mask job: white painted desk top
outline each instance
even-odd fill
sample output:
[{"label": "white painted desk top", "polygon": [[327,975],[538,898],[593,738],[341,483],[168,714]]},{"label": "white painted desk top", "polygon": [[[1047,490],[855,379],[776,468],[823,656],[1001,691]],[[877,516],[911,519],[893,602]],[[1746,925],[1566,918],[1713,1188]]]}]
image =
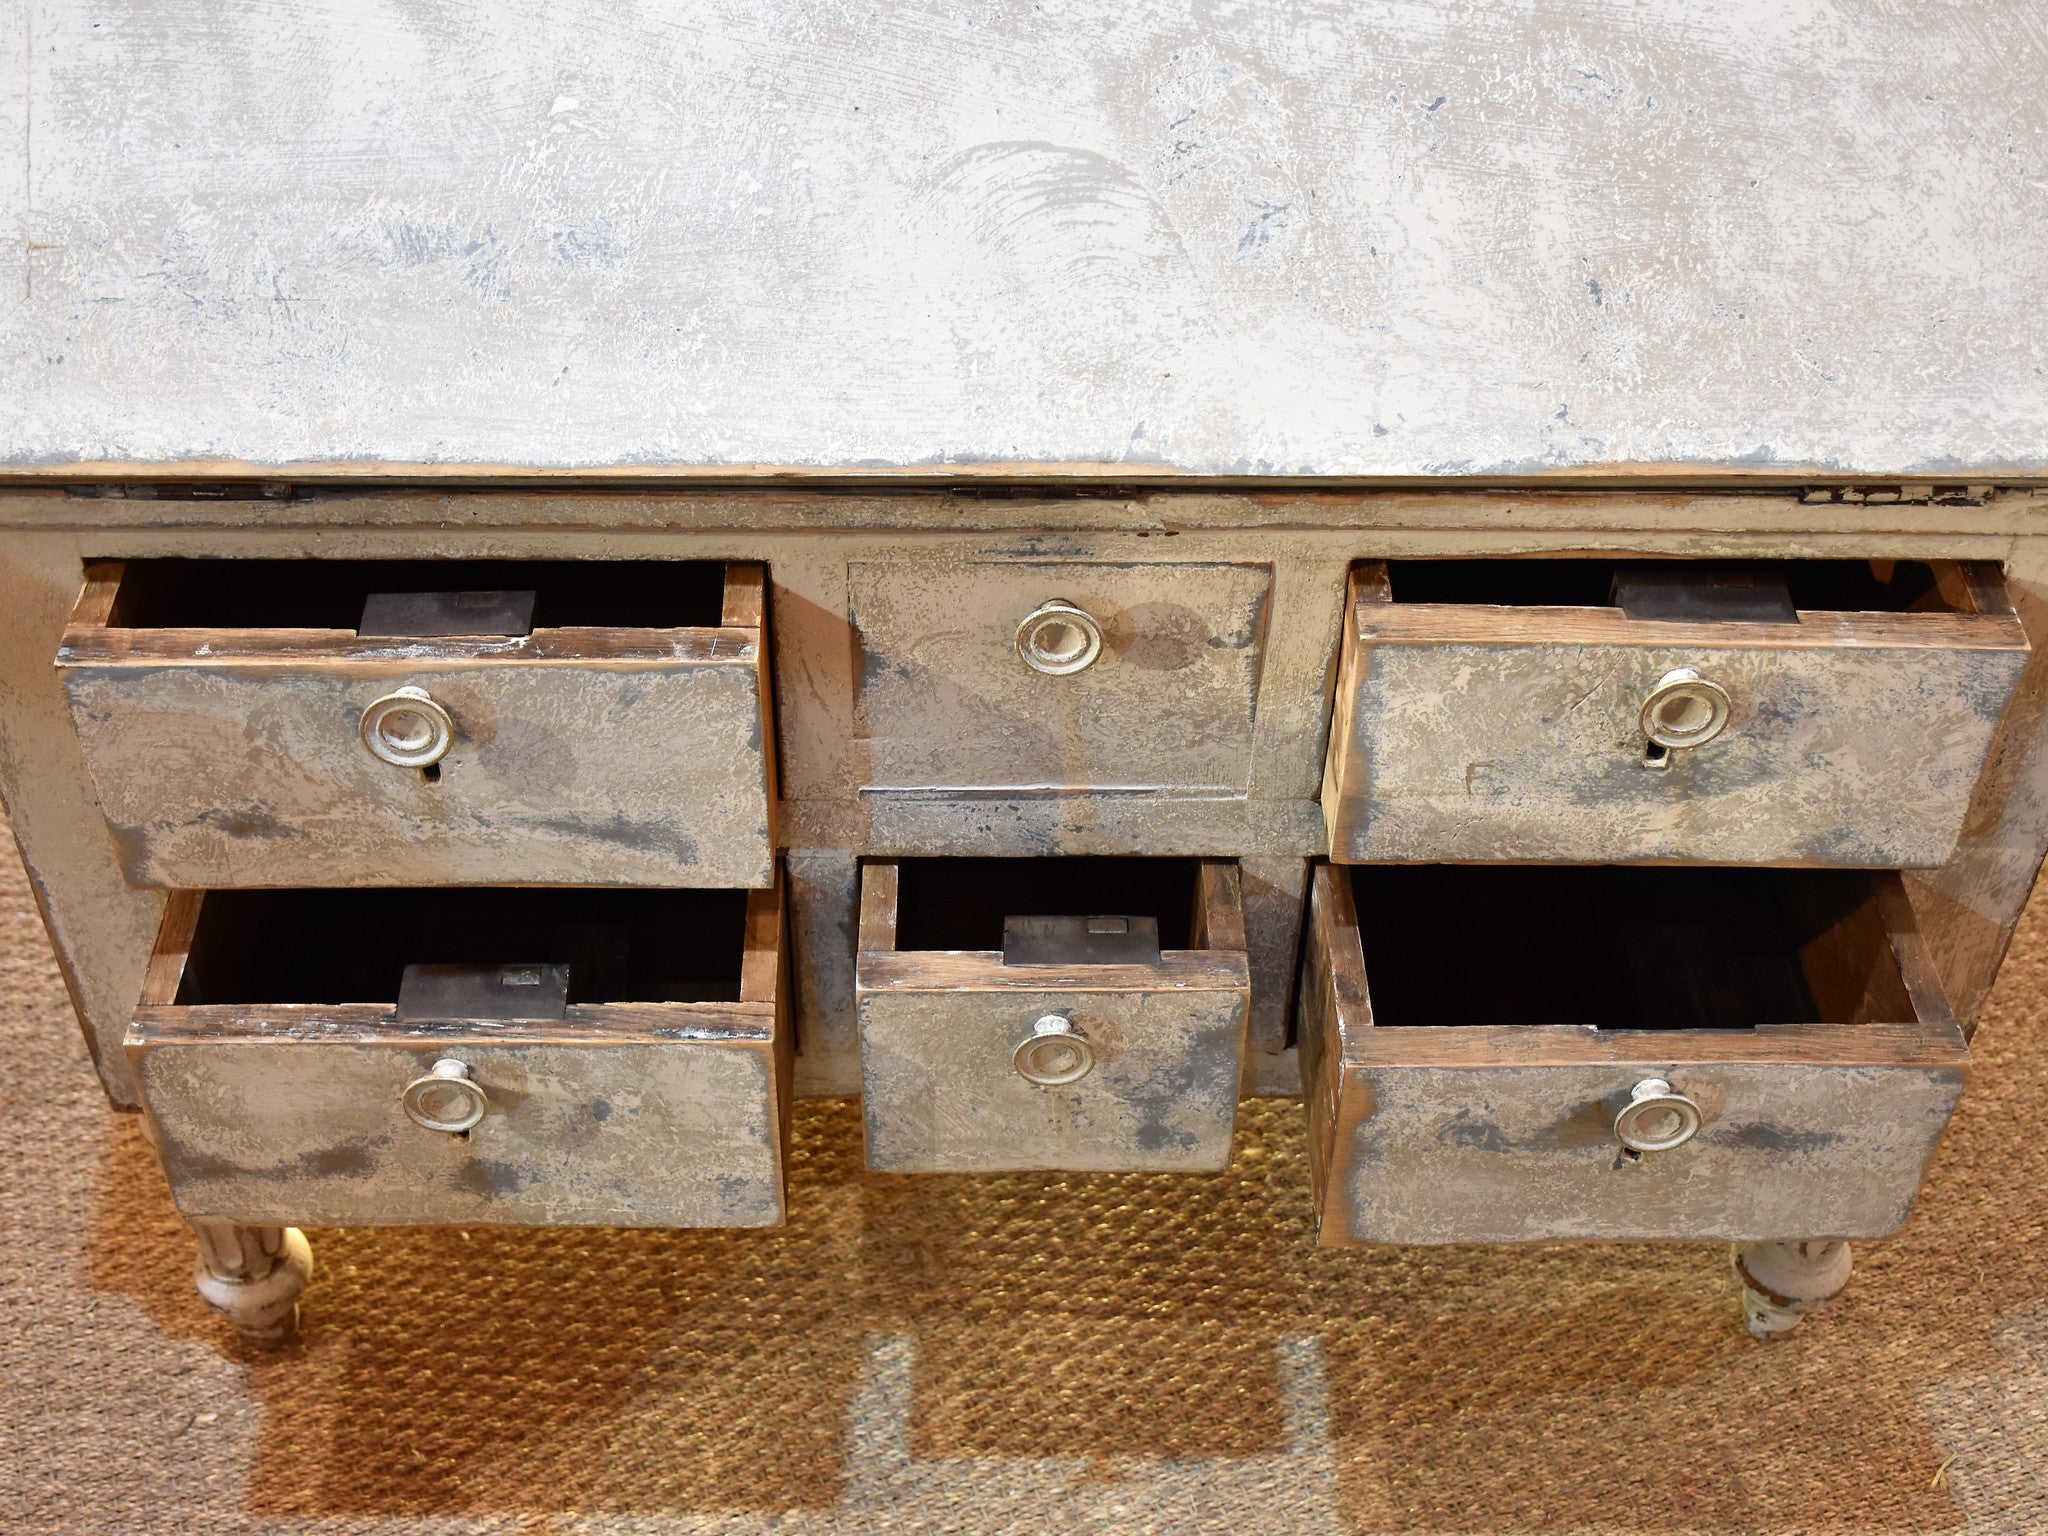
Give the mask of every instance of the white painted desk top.
[{"label": "white painted desk top", "polygon": [[909,471],[1030,465],[1221,476],[1502,477],[1568,472],[2048,475],[2048,14],[2040,3],[1739,0],[1403,4],[1369,0],[877,0],[617,0],[14,0],[0,27],[0,467],[9,472],[579,469]]}]

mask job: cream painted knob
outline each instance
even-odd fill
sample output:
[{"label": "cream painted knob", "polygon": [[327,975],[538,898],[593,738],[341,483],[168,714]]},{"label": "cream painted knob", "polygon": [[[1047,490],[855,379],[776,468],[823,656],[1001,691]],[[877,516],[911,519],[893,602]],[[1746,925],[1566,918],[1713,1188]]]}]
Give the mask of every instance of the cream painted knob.
[{"label": "cream painted knob", "polygon": [[1016,634],[1016,652],[1027,665],[1046,675],[1062,676],[1077,673],[1092,665],[1101,653],[1103,637],[1099,622],[1083,609],[1062,599],[1045,602],[1022,622]]},{"label": "cream painted knob", "polygon": [[1070,1020],[1062,1016],[1050,1014],[1037,1019],[1032,1032],[1014,1051],[1013,1060],[1017,1072],[1028,1081],[1041,1086],[1061,1086],[1078,1081],[1090,1072],[1094,1064],[1094,1052],[1087,1039],[1076,1030]]},{"label": "cream painted knob", "polygon": [[1701,1112],[1695,1101],[1675,1092],[1666,1080],[1652,1078],[1635,1084],[1630,1103],[1619,1112],[1614,1123],[1614,1133],[1623,1146],[1640,1154],[1674,1150],[1692,1139],[1701,1125]]},{"label": "cream painted knob", "polygon": [[409,1118],[425,1129],[451,1133],[467,1132],[483,1120],[490,1106],[483,1088],[470,1079],[468,1066],[458,1060],[446,1058],[435,1062],[429,1073],[410,1082],[404,1090],[402,1105]]},{"label": "cream painted knob", "polygon": [[1679,668],[1666,673],[1646,697],[1639,715],[1642,732],[1650,742],[1667,750],[1698,747],[1716,738],[1727,728],[1730,712],[1730,697],[1724,688],[1690,668]]},{"label": "cream painted knob", "polygon": [[361,737],[369,752],[384,762],[403,768],[424,768],[439,762],[453,746],[454,724],[447,710],[421,688],[407,685],[372,702],[363,713],[360,726]]}]

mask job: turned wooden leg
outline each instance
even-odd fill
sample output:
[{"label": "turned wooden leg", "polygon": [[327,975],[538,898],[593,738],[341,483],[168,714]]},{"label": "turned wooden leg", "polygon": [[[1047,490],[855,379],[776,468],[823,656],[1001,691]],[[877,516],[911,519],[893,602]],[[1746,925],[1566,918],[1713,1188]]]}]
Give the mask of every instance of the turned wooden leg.
[{"label": "turned wooden leg", "polygon": [[1732,1263],[1743,1288],[1745,1318],[1751,1335],[1763,1341],[1797,1326],[1804,1316],[1827,1305],[1845,1289],[1852,1269],[1850,1244],[1840,1239],[1798,1242],[1735,1243]]},{"label": "turned wooden leg", "polygon": [[312,1251],[303,1233],[293,1227],[245,1226],[223,1221],[190,1221],[200,1249],[195,1268],[196,1287],[203,1299],[230,1319],[243,1336],[257,1343],[274,1344],[288,1342],[297,1330],[298,1300],[313,1271]]}]

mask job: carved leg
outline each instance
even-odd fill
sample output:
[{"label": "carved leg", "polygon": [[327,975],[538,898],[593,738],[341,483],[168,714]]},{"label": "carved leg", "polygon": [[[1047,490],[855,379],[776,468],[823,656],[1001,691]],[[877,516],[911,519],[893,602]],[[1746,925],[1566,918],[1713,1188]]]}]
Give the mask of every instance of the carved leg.
[{"label": "carved leg", "polygon": [[1750,1333],[1761,1341],[1797,1326],[1804,1316],[1825,1306],[1846,1288],[1852,1268],[1850,1245],[1841,1239],[1798,1242],[1736,1243],[1733,1254],[1734,1269],[1743,1287],[1744,1313]]},{"label": "carved leg", "polygon": [[244,1226],[222,1221],[195,1220],[190,1223],[198,1242],[199,1253],[195,1268],[196,1287],[204,1300],[231,1320],[244,1337],[266,1345],[288,1342],[296,1331],[299,1298],[313,1271],[311,1247],[302,1232],[292,1227]]}]

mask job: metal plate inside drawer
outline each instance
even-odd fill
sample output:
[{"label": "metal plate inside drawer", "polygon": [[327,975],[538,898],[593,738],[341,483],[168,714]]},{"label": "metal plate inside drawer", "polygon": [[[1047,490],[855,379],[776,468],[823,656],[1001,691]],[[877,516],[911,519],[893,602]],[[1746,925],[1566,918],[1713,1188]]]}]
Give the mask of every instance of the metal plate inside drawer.
[{"label": "metal plate inside drawer", "polygon": [[[512,1223],[641,1226],[760,1226],[782,1221],[791,1046],[778,891],[458,890],[246,891],[174,895],[127,1045],[176,1204],[186,1215],[254,1224]],[[558,1020],[398,1016],[400,973],[408,963],[474,967],[501,953],[568,969],[569,999]]]},{"label": "metal plate inside drawer", "polygon": [[[1200,1171],[1228,1166],[1243,1064],[1249,988],[1239,873],[1223,859],[880,860],[864,865],[856,983],[868,1160],[877,1169],[902,1172],[985,1172],[1024,1169]],[[1000,944],[1009,907],[1042,915],[1063,898],[1071,904],[1152,918],[1161,943],[1155,959],[1006,964]]]},{"label": "metal plate inside drawer", "polygon": [[[57,658],[79,739],[129,880],[178,888],[530,882],[722,886],[765,886],[773,857],[768,668],[761,566],[648,562],[153,561],[95,565]],[[487,598],[522,580],[538,592],[531,633],[369,637],[353,629],[391,585],[453,584],[467,573]]]},{"label": "metal plate inside drawer", "polygon": [[[1773,562],[1799,607],[1793,624],[1754,602],[1745,620],[1711,619],[1714,603],[1677,604],[1668,571],[1630,584],[1630,567],[1612,562],[1531,559],[1369,565],[1354,572],[1323,798],[1332,857],[1341,861],[1696,861],[1906,868],[1947,861],[2029,647],[1995,567],[1947,562]],[[1709,565],[1699,572],[1704,598],[1728,570]],[[1629,609],[1609,603],[1618,572]],[[1632,617],[1686,607],[1687,619]]]},{"label": "metal plate inside drawer", "polygon": [[1897,875],[1839,871],[1452,867],[1321,868],[1315,876],[1299,1021],[1321,1239],[1325,1244],[1491,1242],[1576,1238],[1794,1239],[1885,1235],[1904,1221],[1963,1086],[1969,1053],[1926,964]]}]

